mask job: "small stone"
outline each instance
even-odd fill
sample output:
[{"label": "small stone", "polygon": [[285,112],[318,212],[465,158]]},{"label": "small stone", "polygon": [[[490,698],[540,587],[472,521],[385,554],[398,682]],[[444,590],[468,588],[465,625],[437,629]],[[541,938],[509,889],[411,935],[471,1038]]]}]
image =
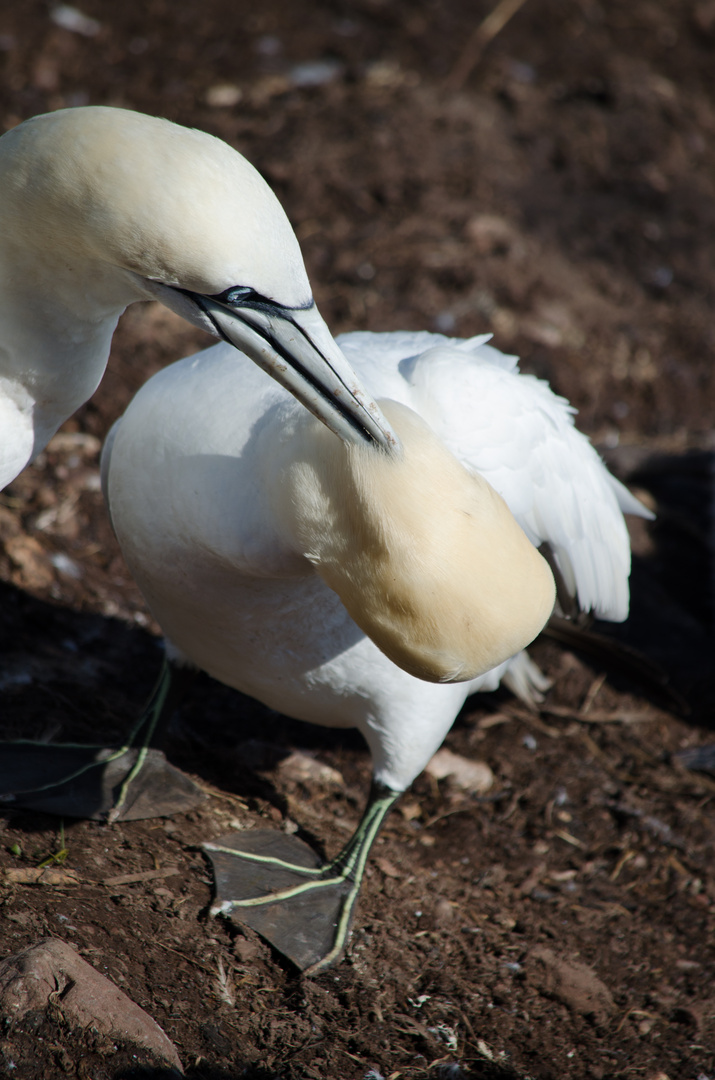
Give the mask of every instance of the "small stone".
[{"label": "small stone", "polygon": [[95,19],[88,16],[76,8],[69,5],[58,5],[50,10],[50,17],[53,23],[61,28],[85,37],[95,37],[101,29],[101,23]]},{"label": "small stone", "polygon": [[289,78],[295,87],[316,87],[332,82],[339,78],[344,73],[344,66],[340,61],[331,59],[308,61],[295,65],[290,69]]},{"label": "small stone", "polygon": [[473,794],[481,794],[489,790],[493,784],[494,780],[492,771],[486,763],[478,761],[472,761],[445,748],[441,748],[433,757],[425,768],[425,772],[438,780],[448,778],[454,786]]},{"label": "small stone", "polygon": [[261,950],[261,946],[256,940],[252,940],[244,937],[238,937],[234,943],[233,948],[234,953],[239,961],[243,963],[250,963],[256,960],[260,954]]},{"label": "small stone", "polygon": [[237,105],[241,100],[243,96],[241,88],[235,85],[226,83],[214,85],[206,90],[204,97],[205,103],[211,107],[218,108],[228,108]]},{"label": "small stone", "polygon": [[445,898],[440,898],[435,905],[434,910],[434,923],[436,928],[440,929],[448,926],[453,923],[455,915],[452,904]]},{"label": "small stone", "polygon": [[387,859],[383,857],[376,857],[374,862],[385,876],[394,879],[396,879],[402,876],[399,870]]},{"label": "small stone", "polygon": [[284,779],[304,783],[313,783],[323,786],[344,786],[344,779],[339,771],[303,752],[295,751],[278,763],[277,770]]}]

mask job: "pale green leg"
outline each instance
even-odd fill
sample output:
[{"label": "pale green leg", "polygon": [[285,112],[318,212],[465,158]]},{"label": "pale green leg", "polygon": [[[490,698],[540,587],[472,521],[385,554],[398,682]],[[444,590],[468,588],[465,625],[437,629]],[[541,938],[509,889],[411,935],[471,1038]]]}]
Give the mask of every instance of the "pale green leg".
[{"label": "pale green leg", "polygon": [[160,725],[168,723],[169,713],[167,702],[171,696],[174,669],[168,659],[164,656],[159,677],[145,708],[131,732],[127,743],[112,756],[117,757],[131,749],[143,728],[144,734],[135,763],[122,783],[117,799],[107,818],[109,823],[115,822],[120,815],[128,794],[129,788],[143,767],[152,742]]}]

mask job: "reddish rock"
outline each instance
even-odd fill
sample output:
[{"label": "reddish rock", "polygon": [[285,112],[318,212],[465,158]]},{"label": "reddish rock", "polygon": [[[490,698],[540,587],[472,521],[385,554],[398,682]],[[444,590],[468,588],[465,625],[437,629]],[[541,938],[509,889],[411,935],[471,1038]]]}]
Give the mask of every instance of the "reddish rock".
[{"label": "reddish rock", "polygon": [[0,1016],[11,1023],[21,1019],[28,1013],[45,1010],[49,1005],[60,1012],[67,1023],[84,1029],[91,1028],[114,1039],[132,1043],[153,1054],[171,1067],[183,1072],[176,1048],[156,1022],[108,979],[94,969],[70,945],[57,939],[49,938],[0,962]]}]

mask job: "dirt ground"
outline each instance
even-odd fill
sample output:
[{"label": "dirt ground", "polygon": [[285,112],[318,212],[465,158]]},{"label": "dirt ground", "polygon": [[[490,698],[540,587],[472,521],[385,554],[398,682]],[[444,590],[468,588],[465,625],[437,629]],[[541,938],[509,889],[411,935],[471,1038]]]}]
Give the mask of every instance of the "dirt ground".
[{"label": "dirt ground", "polygon": [[[330,855],[356,823],[369,783],[369,759],[358,737],[288,721],[202,677],[190,692],[169,735],[168,756],[211,792],[198,809],[172,819],[105,825],[6,810],[0,817],[0,870],[36,867],[65,843],[64,884],[22,885],[0,876],[0,960],[48,935],[68,942],[163,1026],[191,1078],[270,1080],[447,1077],[492,1080],[712,1080],[715,1076],[715,777],[686,769],[677,752],[712,742],[715,699],[709,510],[715,406],[715,3],[711,0],[528,0],[480,54],[472,33],[497,0],[262,0],[81,2],[92,23],[66,28],[52,3],[24,0],[0,8],[0,124],[7,129],[34,113],[85,103],[129,106],[215,132],[247,154],[273,185],[297,228],[320,310],[333,330],[435,329],[466,336],[484,331],[578,406],[578,425],[658,504],[661,524],[634,532],[633,617],[624,627],[598,629],[647,653],[690,709],[646,679],[542,637],[532,654],[555,682],[541,714],[531,715],[506,692],[472,698],[446,742],[452,751],[490,764],[496,784],[480,799],[422,775],[389,818],[369,867],[347,960],[313,981],[304,980],[259,937],[208,916],[213,881],[200,844],[237,824],[287,826]],[[161,657],[156,632],[112,539],[96,481],[100,440],[138,386],[159,367],[205,344],[201,336],[162,309],[146,305],[123,317],[103,386],[41,457],[0,498],[0,738],[119,742],[150,690]],[[134,1047],[68,1027],[48,1012],[0,1032],[0,1073],[21,1080],[167,1076]],[[341,776],[301,778],[245,751],[252,738],[308,752]],[[658,469],[642,467],[651,455],[670,456]]]}]

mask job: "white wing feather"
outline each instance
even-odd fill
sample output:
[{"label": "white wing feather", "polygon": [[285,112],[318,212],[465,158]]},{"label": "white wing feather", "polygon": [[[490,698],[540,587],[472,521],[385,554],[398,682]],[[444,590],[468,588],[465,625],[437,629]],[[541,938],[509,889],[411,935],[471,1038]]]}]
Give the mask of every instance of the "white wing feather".
[{"label": "white wing feather", "polygon": [[610,473],[586,437],[574,427],[574,409],[537,377],[519,374],[516,357],[505,355],[486,344],[487,336],[462,341],[428,333],[366,334],[358,333],[341,336],[340,343],[348,358],[356,360],[367,384],[386,396],[398,397],[421,413],[456,456],[468,467],[480,472],[504,498],[534,544],[549,542],[566,586],[582,610],[592,610],[604,618],[619,622],[627,617],[629,601],[630,543],[622,512],[650,515]]}]

